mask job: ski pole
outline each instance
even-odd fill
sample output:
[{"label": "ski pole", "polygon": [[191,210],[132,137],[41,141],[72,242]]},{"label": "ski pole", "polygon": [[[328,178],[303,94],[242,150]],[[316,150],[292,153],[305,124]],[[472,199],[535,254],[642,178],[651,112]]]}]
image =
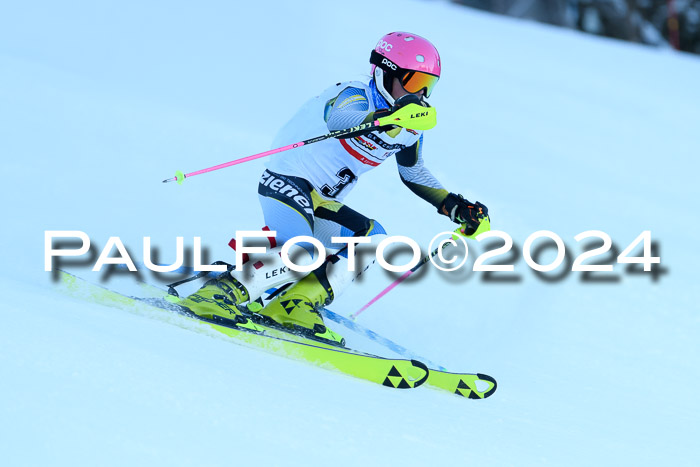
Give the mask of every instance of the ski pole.
[{"label": "ski pole", "polygon": [[380,126],[395,125],[414,130],[430,130],[436,125],[436,110],[432,107],[423,107],[412,102],[389,115],[351,128],[333,131],[327,134],[256,154],[185,174],[181,171],[176,172],[175,177],[163,180],[163,184],[175,181],[181,185],[186,178],[201,174],[218,170],[299,147],[332,138],[337,138],[367,131]]},{"label": "ski pole", "polygon": [[[443,242],[442,244],[433,250],[430,254],[426,256],[417,264],[412,268],[406,272],[372,299],[360,309],[349,316],[353,321],[360,314],[389,292],[428,262],[442,249],[443,249],[452,242]],[[471,239],[473,239],[480,234],[490,230],[490,219],[486,216],[480,223],[476,231],[470,235],[464,235],[464,229],[466,228],[466,224],[464,224],[454,231],[453,238],[454,238],[458,235]]]},{"label": "ski pole", "polygon": [[450,242],[444,242],[441,246],[436,248],[428,255],[421,260],[414,267],[407,271],[372,299],[360,309],[349,316],[353,321],[364,311],[402,282],[419,269],[438,253],[439,249],[444,249]]}]

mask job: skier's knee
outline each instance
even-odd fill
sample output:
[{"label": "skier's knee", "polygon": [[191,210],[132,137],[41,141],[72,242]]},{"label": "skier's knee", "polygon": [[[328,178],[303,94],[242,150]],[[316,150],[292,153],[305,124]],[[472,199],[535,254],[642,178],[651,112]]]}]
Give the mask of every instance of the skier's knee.
[{"label": "skier's knee", "polygon": [[379,235],[387,235],[387,233],[381,224],[377,221],[372,219],[371,221],[370,219],[370,225],[368,230],[366,234],[364,234],[368,236]]},{"label": "skier's knee", "polygon": [[344,236],[360,237],[378,235],[382,234],[386,236],[386,232],[382,225],[377,221],[373,219],[366,219],[366,221],[362,223],[362,225],[358,227],[354,227],[354,230],[349,229],[351,228],[343,227],[341,230],[341,235]]}]

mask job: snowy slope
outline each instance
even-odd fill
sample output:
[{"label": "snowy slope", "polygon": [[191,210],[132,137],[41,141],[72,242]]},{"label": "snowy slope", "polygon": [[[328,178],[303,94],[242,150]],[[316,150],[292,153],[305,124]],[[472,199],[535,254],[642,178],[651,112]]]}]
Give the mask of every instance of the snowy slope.
[{"label": "snowy slope", "polygon": [[[313,0],[308,2],[174,4],[170,2],[56,3],[4,6],[0,19],[0,152],[3,167],[0,289],[4,298],[0,339],[0,455],[7,465],[130,464],[212,465],[251,462],[263,464],[369,464],[620,465],[697,465],[700,459],[695,443],[700,406],[694,393],[700,378],[696,232],[699,228],[697,175],[700,64],[696,57],[661,51],[477,12],[443,2],[358,0],[351,5]],[[165,261],[174,259],[175,236],[201,236],[212,258],[232,259],[226,243],[236,230],[262,227],[256,192],[262,160],[194,178],[179,187],[159,183],[179,169],[191,171],[266,149],[277,130],[303,101],[331,84],[367,71],[369,51],[384,32],[404,29],[429,37],[441,51],[445,71],[431,102],[438,110],[438,126],[426,136],[424,153],[428,166],[447,188],[488,204],[494,228],[508,232],[520,248],[530,233],[547,228],[561,236],[575,257],[580,251],[573,237],[584,230],[603,229],[621,250],[643,230],[651,230],[667,272],[656,282],[616,267],[619,283],[583,283],[573,272],[557,283],[540,280],[520,259],[516,264],[519,283],[487,283],[476,273],[445,274],[428,267],[363,314],[359,322],[456,371],[483,371],[499,379],[499,391],[487,401],[469,401],[427,390],[395,391],[254,351],[131,314],[71,300],[55,293],[43,265],[44,230],[85,230],[99,250],[111,236],[120,236],[136,259],[142,259],[141,238],[150,235]],[[425,246],[434,234],[453,226],[402,187],[391,161],[365,176],[346,201],[355,209],[380,220],[391,234],[409,235]],[[376,268],[332,308],[346,315],[359,308],[396,277]],[[89,266],[73,268],[89,276]]]}]

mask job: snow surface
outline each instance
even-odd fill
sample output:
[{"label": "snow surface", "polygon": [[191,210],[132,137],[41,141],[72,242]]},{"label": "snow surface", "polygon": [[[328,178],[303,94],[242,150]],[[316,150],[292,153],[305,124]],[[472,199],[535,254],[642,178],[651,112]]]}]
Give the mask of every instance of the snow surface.
[{"label": "snow surface", "polygon": [[[444,2],[355,0],[352,4],[316,0],[305,2],[38,2],[5,4],[0,15],[0,146],[2,181],[0,373],[0,462],[4,465],[358,465],[698,465],[699,320],[696,233],[699,229],[700,63],[696,57],[638,46],[474,11]],[[508,232],[520,248],[529,234],[546,228],[561,236],[574,256],[581,251],[572,237],[585,230],[605,230],[621,250],[643,230],[651,230],[667,272],[657,281],[616,268],[619,282],[583,283],[579,272],[555,282],[543,282],[520,259],[515,266],[520,282],[487,283],[476,273],[445,274],[428,266],[361,316],[360,323],[455,371],[480,371],[498,378],[498,391],[488,400],[472,401],[425,389],[396,391],[249,349],[137,315],[57,295],[43,266],[44,230],[86,231],[99,251],[111,236],[120,236],[137,261],[142,259],[141,238],[151,236],[164,261],[174,260],[175,237],[201,236],[211,259],[233,259],[226,244],[236,230],[262,227],[256,188],[262,160],[191,179],[182,186],[160,184],[178,169],[190,171],[265,150],[275,133],[303,101],[332,84],[368,71],[368,53],[382,33],[408,29],[430,38],[441,51],[445,72],[431,101],[438,110],[438,126],[427,134],[424,151],[428,166],[447,188],[488,204],[494,228]],[[422,245],[452,224],[402,187],[391,161],[364,177],[346,202],[355,209],[380,220],[391,234],[410,235]],[[375,268],[332,308],[348,316],[397,277]],[[90,268],[85,264],[70,269],[88,277]]]}]

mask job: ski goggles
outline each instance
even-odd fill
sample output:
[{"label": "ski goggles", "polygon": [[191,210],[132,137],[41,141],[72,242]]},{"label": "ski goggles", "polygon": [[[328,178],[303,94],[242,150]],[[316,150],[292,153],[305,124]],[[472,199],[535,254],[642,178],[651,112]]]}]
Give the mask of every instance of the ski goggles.
[{"label": "ski goggles", "polygon": [[429,98],[432,91],[440,77],[422,72],[412,71],[407,71],[400,79],[402,87],[408,92],[414,94],[419,92],[425,88],[425,96]]},{"label": "ski goggles", "polygon": [[439,79],[439,76],[417,71],[403,69],[387,58],[373,50],[370,59],[370,63],[375,65],[382,69],[389,74],[398,78],[403,88],[408,92],[414,94],[419,92],[425,88],[425,97],[430,97],[433,89]]}]

